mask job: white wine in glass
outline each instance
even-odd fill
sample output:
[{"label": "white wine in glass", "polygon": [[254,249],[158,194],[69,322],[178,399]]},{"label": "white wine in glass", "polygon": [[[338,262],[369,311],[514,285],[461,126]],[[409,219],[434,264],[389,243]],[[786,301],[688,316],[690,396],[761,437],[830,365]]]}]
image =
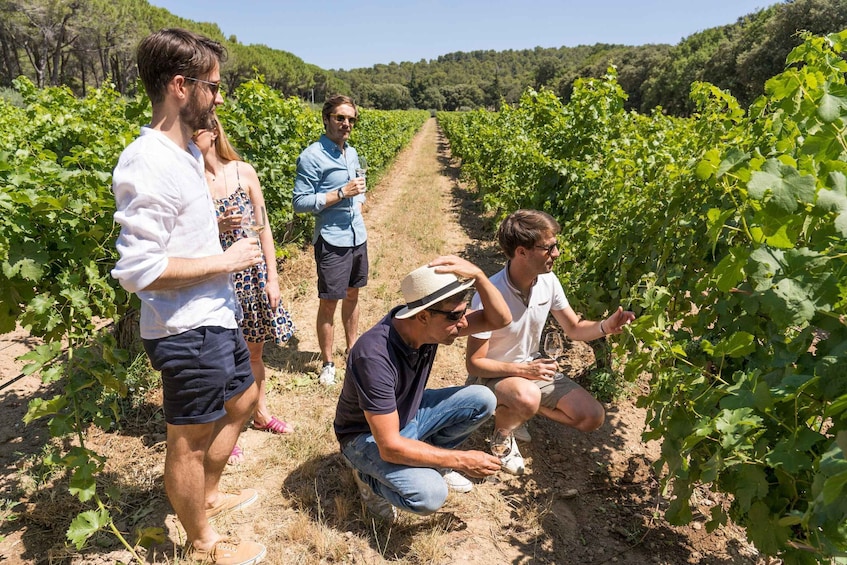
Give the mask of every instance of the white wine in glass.
[{"label": "white wine in glass", "polygon": [[[241,226],[245,234],[249,237],[259,238],[260,233],[265,229],[265,216],[264,207],[261,207],[261,212],[262,220],[259,220],[256,216],[255,211],[252,205],[246,205],[243,211]],[[259,247],[261,250],[261,242],[259,242]]]},{"label": "white wine in glass", "polygon": [[[550,331],[544,336],[543,349],[544,353],[551,359],[557,361],[564,351],[564,344],[562,335],[557,331]],[[563,374],[557,371],[554,376],[554,380],[559,380],[563,378]]]}]

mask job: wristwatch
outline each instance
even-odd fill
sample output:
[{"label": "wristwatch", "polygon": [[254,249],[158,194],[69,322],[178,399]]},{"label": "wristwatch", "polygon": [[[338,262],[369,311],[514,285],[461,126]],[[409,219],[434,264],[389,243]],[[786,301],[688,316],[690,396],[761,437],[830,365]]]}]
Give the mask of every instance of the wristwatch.
[{"label": "wristwatch", "polygon": [[339,199],[344,199],[345,197],[343,190],[343,187],[342,187],[338,189],[337,193],[339,197]]}]

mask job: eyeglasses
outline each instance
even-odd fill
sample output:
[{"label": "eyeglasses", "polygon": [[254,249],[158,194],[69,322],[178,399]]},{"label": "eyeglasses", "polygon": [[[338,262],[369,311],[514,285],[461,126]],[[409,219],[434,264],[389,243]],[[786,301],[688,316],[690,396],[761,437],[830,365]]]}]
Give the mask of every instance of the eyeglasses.
[{"label": "eyeglasses", "polygon": [[538,245],[534,245],[534,247],[540,249],[544,250],[546,254],[550,255],[551,254],[553,250],[558,248],[558,242],[557,242],[548,246]]},{"label": "eyeglasses", "polygon": [[217,95],[218,92],[222,83],[221,81],[216,82],[212,82],[204,80],[191,77],[183,77],[187,80],[202,83],[208,85],[210,93],[214,96]]},{"label": "eyeglasses", "polygon": [[464,310],[458,311],[445,311],[433,308],[427,308],[426,310],[444,315],[449,321],[458,321],[462,319],[465,315],[469,307],[465,306]]},{"label": "eyeglasses", "polygon": [[355,125],[357,121],[357,117],[351,117],[339,114],[329,114],[336,122],[340,124],[345,122],[345,121],[349,122],[351,126]]}]

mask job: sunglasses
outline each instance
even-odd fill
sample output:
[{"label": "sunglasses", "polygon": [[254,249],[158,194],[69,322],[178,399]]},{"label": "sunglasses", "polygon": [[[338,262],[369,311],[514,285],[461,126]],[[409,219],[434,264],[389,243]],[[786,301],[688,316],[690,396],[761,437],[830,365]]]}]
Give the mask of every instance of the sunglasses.
[{"label": "sunglasses", "polygon": [[427,308],[426,310],[444,315],[449,321],[458,321],[462,319],[465,315],[469,307],[465,306],[464,310],[458,311],[445,311],[437,309],[431,308]]},{"label": "sunglasses", "polygon": [[349,122],[351,126],[355,125],[357,121],[357,117],[350,117],[339,114],[329,114],[336,122],[340,124],[345,122],[345,121]]},{"label": "sunglasses", "polygon": [[544,250],[547,255],[551,254],[553,250],[558,248],[558,244],[557,242],[548,246],[536,245],[533,247]]},{"label": "sunglasses", "polygon": [[208,86],[210,92],[214,97],[218,92],[221,86],[221,81],[216,82],[212,82],[204,80],[191,77],[183,77],[187,80],[202,83]]}]

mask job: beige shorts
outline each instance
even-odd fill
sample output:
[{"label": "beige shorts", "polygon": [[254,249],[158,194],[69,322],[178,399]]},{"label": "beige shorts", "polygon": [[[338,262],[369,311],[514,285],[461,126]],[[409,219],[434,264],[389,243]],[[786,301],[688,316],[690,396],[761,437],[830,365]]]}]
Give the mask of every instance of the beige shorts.
[{"label": "beige shorts", "polygon": [[[555,409],[559,401],[566,395],[575,390],[582,389],[582,387],[565,375],[563,379],[550,381],[540,380],[530,380],[541,390],[541,406],[550,409]],[[487,378],[480,378],[468,376],[465,385],[478,384],[486,386],[496,393],[496,387],[502,380],[513,377]]]}]

